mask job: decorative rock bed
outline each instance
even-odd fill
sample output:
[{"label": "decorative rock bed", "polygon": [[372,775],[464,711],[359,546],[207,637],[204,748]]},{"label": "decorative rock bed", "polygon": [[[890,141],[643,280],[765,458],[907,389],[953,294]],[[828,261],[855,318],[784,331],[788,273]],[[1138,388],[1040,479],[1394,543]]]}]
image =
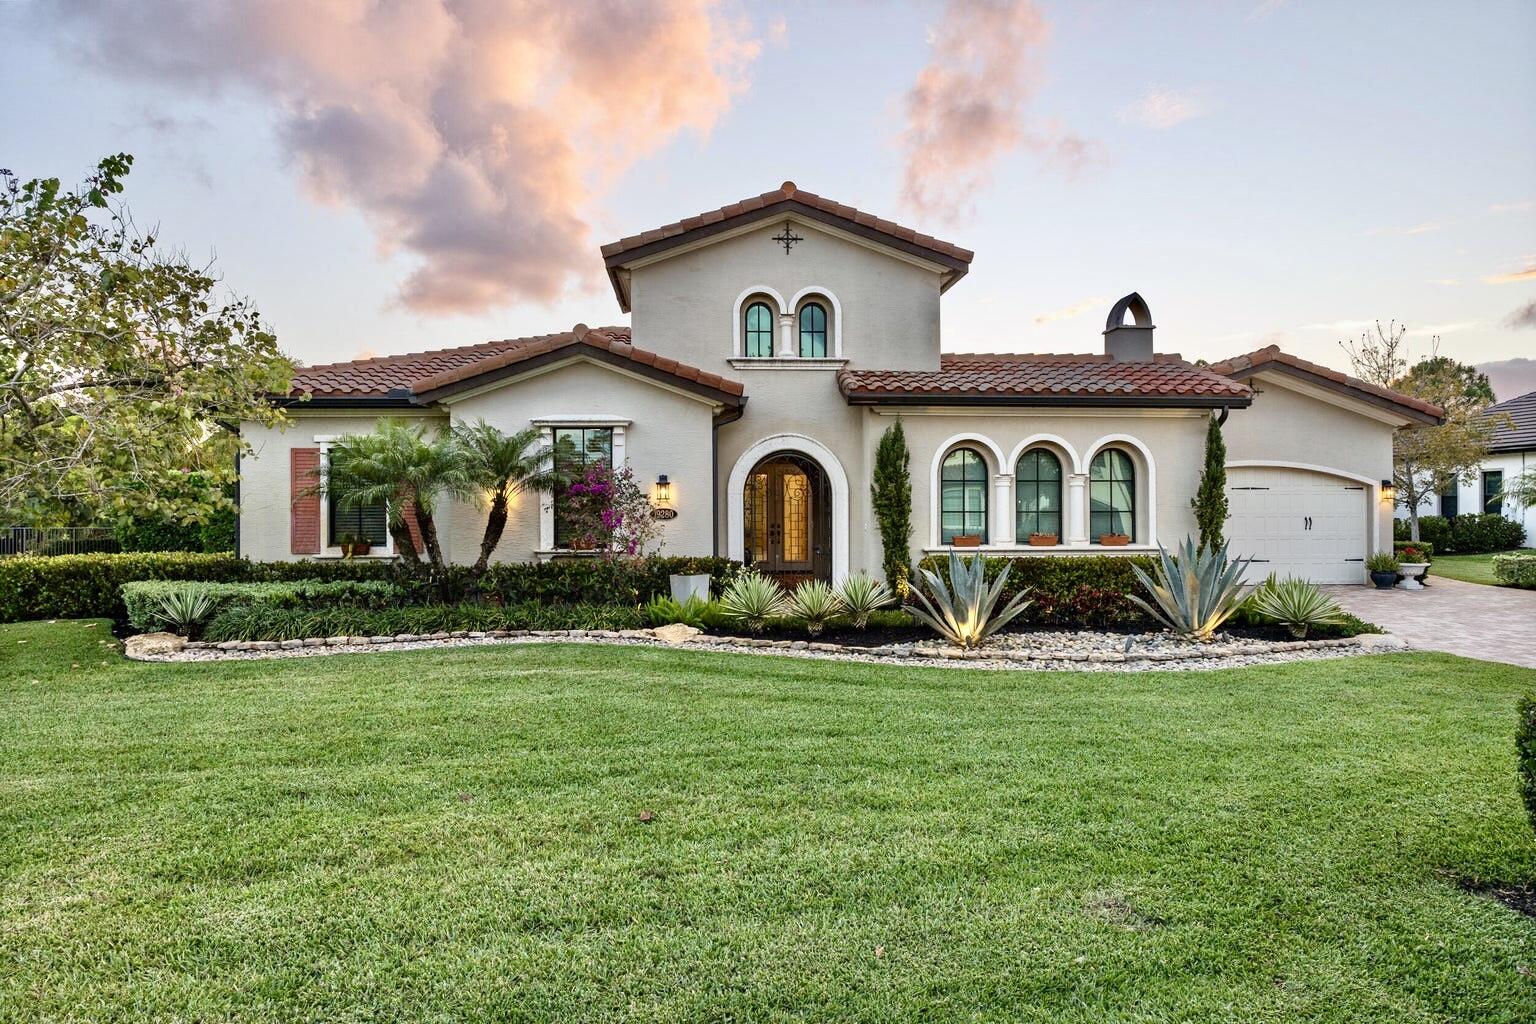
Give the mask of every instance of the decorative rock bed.
[{"label": "decorative rock bed", "polygon": [[511,644],[566,642],[664,647],[689,646],[728,651],[864,662],[898,661],[910,665],[1025,670],[1164,670],[1211,669],[1405,650],[1406,643],[1392,634],[1363,634],[1353,638],[1281,641],[1228,637],[1203,645],[1166,633],[1031,632],[996,635],[983,650],[964,651],[935,640],[875,647],[857,647],[807,640],[779,640],[705,635],[686,626],[668,626],[653,630],[471,631],[363,637],[347,636],[269,641],[186,642],[164,633],[129,638],[126,654],[133,659],[158,662],[237,660]]}]

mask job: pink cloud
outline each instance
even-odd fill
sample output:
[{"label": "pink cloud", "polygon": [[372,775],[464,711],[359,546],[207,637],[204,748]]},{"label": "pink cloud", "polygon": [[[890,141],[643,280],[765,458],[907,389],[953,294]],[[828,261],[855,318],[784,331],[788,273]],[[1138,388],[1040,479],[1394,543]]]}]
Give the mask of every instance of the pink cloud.
[{"label": "pink cloud", "polygon": [[953,219],[968,215],[974,195],[990,182],[993,166],[1006,154],[1021,147],[1037,152],[1047,161],[1072,175],[1093,157],[1092,143],[1043,123],[1032,127],[1026,123],[1025,108],[1039,85],[1040,52],[1048,38],[1048,23],[1030,0],[948,0],[933,32],[931,61],[921,70],[905,99],[906,124],[900,139],[907,154],[903,200],[918,212]]},{"label": "pink cloud", "polygon": [[384,250],[402,248],[420,261],[399,290],[403,305],[427,313],[475,312],[521,300],[548,301],[596,279],[599,267],[585,211],[626,170],[685,130],[706,135],[740,92],[759,47],[745,26],[723,14],[716,0],[574,3],[551,0],[421,0],[411,3],[363,3],[352,0],[134,0],[62,0],[39,15],[58,22],[84,57],[123,76],[150,77],[189,88],[250,90],[270,102],[278,114],[278,135],[316,199],[361,209]]}]

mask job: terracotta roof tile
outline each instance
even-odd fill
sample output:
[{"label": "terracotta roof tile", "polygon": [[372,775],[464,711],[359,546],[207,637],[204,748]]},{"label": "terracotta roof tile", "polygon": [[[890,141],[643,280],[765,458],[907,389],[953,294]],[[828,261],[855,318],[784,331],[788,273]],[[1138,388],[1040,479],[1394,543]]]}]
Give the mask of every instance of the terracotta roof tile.
[{"label": "terracotta roof tile", "polygon": [[1154,399],[1160,404],[1176,404],[1182,399],[1198,406],[1219,403],[1245,404],[1252,398],[1249,387],[1167,355],[1150,362],[1122,362],[1100,355],[945,354],[937,371],[846,369],[839,373],[839,386],[849,399],[962,402],[972,399],[1028,401],[1032,399],[1061,400],[1117,400]]},{"label": "terracotta roof tile", "polygon": [[744,392],[742,384],[633,346],[629,327],[578,328],[557,334],[487,342],[473,345],[306,367],[295,370],[290,396],[312,395],[318,398],[368,398],[409,397],[456,384],[546,353],[572,347],[586,347],[666,372],[684,383],[700,385],[738,398]]},{"label": "terracotta roof tile", "polygon": [[1311,362],[1285,352],[1274,344],[1258,350],[1209,365],[1212,371],[1230,377],[1244,378],[1260,371],[1267,365],[1279,364],[1322,378],[1347,390],[1358,392],[1415,412],[1421,415],[1442,419],[1445,414],[1443,409],[1427,401],[1353,377],[1321,364]]}]

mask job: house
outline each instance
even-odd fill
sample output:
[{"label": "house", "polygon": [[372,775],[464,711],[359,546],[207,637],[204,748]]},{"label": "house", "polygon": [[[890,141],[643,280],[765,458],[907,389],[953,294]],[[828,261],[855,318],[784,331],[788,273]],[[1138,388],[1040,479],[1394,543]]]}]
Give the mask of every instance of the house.
[{"label": "house", "polygon": [[[768,193],[602,246],[612,292],[630,327],[574,327],[560,333],[303,368],[285,397],[294,421],[283,432],[245,424],[254,453],[242,461],[241,554],[258,559],[338,557],[341,532],[367,533],[389,556],[382,509],[332,509],[309,491],[336,437],[370,430],[380,416],[405,417],[432,429],[481,418],[507,431],[537,425],[551,444],[568,441],[581,458],[628,464],[674,514],[663,526],[666,553],[730,555],[776,574],[837,579],[856,569],[879,573],[882,542],[869,507],[873,454],[883,432],[900,418],[911,451],[914,559],[959,542],[1026,556],[1153,551],[1196,532],[1192,509],[1209,417],[1225,420],[1231,486],[1233,551],[1257,557],[1256,574],[1278,571],[1326,582],[1361,583],[1366,555],[1390,546],[1391,440],[1396,427],[1438,419],[1439,409],[1269,348],[1208,367],[1156,352],[1149,306],[1135,293],[1113,305],[1097,350],[1084,354],[940,353],[941,300],[971,268],[971,251],[786,184]],[[520,561],[568,556],[558,494],[522,495],[495,558]],[[481,510],[456,506],[437,516],[447,555],[472,562],[484,520]],[[1029,546],[1029,534],[1055,535],[1052,547]],[[1008,338],[964,339],[1002,351]],[[1130,538],[1123,547],[1100,543],[1114,533]]]},{"label": "house", "polygon": [[[1501,497],[1503,489],[1527,472],[1536,468],[1536,392],[1531,392],[1491,406],[1486,411],[1487,416],[1499,420],[1489,443],[1490,454],[1470,479],[1456,482],[1441,494],[1425,501],[1420,507],[1420,515],[1437,514],[1448,518],[1467,513],[1500,514],[1523,525],[1527,538],[1536,538],[1536,507],[1521,507]],[[1398,518],[1407,518],[1407,511],[1401,511]]]}]

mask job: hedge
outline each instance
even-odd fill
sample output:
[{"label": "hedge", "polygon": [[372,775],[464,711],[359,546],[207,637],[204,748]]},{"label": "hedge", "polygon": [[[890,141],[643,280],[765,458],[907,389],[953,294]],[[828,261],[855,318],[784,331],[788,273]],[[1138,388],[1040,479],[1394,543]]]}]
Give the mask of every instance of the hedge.
[{"label": "hedge", "polygon": [[[1427,542],[1441,554],[1474,554],[1515,549],[1521,547],[1525,540],[1525,530],[1521,524],[1496,514],[1475,514],[1469,513],[1449,519],[1435,515],[1419,517],[1419,531],[1421,540]],[[1394,520],[1394,538],[1400,542],[1408,539],[1409,525],[1406,520]]]},{"label": "hedge", "polygon": [[0,622],[36,619],[110,617],[121,621],[125,615],[119,592],[124,584],[141,580],[170,579],[219,581],[249,579],[249,564],[227,554],[173,553],[130,553],[65,555],[49,557],[20,556],[0,559]]},{"label": "hedge", "polygon": [[1492,561],[1492,568],[1495,576],[1501,583],[1516,587],[1536,589],[1536,554],[1511,553],[1495,555]]},{"label": "hedge", "polygon": [[637,606],[578,604],[555,604],[534,601],[502,606],[481,603],[435,604],[375,609],[341,606],[318,610],[257,605],[231,607],[215,617],[202,632],[206,641],[303,639],[313,637],[418,634],[464,630],[485,631],[496,629],[639,629],[648,626],[645,612]]},{"label": "hedge", "polygon": [[1536,697],[1528,696],[1519,700],[1517,707],[1516,745],[1517,753],[1517,768],[1521,795],[1532,827],[1536,830]]},{"label": "hedge", "polygon": [[[1034,557],[986,557],[985,579],[994,581],[1006,565],[1013,565],[1000,605],[1022,589],[1029,589],[1032,603],[1019,620],[1036,625],[1078,627],[1135,626],[1155,628],[1157,624],[1125,596],[1141,589],[1131,568],[1135,565],[1150,573],[1154,571],[1154,558],[1143,555],[1128,556],[1086,555]],[[919,567],[935,572],[948,581],[948,556],[927,556]]]},{"label": "hedge", "polygon": [[400,604],[403,594],[401,588],[383,581],[311,581],[236,583],[172,580],[150,580],[127,583],[122,588],[122,599],[128,624],[146,632],[160,627],[159,613],[163,599],[172,593],[189,592],[201,594],[210,599],[209,619],[229,607],[257,605],[280,608],[319,608],[337,606],[385,608]]},{"label": "hedge", "polygon": [[718,593],[723,583],[742,569],[741,563],[718,557],[669,556],[627,561],[592,558],[560,559],[542,563],[498,563],[489,568],[481,584],[485,590],[498,596],[507,604],[529,601],[610,604],[641,604],[656,596],[670,595],[669,575],[711,574],[714,591]]}]

